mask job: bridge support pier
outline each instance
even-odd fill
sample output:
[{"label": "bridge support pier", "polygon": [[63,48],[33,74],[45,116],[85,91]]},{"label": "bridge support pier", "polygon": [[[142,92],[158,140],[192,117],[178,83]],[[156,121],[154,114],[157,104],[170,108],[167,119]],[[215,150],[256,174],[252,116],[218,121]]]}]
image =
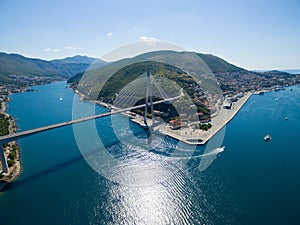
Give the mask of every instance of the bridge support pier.
[{"label": "bridge support pier", "polygon": [[2,168],[5,173],[8,173],[9,167],[8,169],[7,158],[6,160],[4,149],[2,144],[0,144],[0,159],[2,164]]}]

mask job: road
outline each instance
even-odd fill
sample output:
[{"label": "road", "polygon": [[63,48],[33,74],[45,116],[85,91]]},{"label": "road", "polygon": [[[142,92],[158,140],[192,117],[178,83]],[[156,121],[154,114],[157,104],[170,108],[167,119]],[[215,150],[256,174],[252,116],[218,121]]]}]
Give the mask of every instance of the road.
[{"label": "road", "polygon": [[[146,106],[146,104],[142,104],[142,105],[135,106],[127,108],[114,110],[106,113],[91,116],[83,118],[73,120],[55,124],[38,128],[33,129],[19,132],[3,136],[0,137],[0,145],[25,137],[31,135],[45,131],[74,124],[82,122],[99,118],[107,116],[124,112],[144,107]],[[164,99],[159,101],[153,102],[153,105],[165,102],[172,101],[179,99],[183,94],[182,92],[180,95],[172,98]]]}]

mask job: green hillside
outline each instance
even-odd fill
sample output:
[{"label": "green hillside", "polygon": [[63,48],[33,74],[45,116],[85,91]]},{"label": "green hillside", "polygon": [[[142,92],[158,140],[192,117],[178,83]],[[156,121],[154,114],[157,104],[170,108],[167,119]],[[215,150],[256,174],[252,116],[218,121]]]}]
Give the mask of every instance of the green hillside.
[{"label": "green hillside", "polygon": [[[135,57],[121,60],[109,64],[99,69],[91,70],[85,73],[79,74],[67,81],[73,84],[79,91],[90,98],[95,100],[99,98],[98,94],[107,81],[112,86],[111,78],[116,83],[120,83],[121,87],[124,83],[123,78],[119,77],[117,72],[123,68],[133,64],[144,62],[146,61],[160,63],[171,66],[169,68],[176,68],[186,73],[188,73],[197,81],[201,81],[204,88],[208,91],[218,92],[219,91],[213,76],[213,72],[210,68],[209,64],[218,64],[213,68],[220,68],[225,65],[229,68],[241,69],[229,64],[227,65],[225,61],[218,60],[216,56],[212,58],[203,54],[202,58],[197,54],[190,52],[161,51],[156,51],[139,55]],[[132,72],[130,81],[140,75]],[[204,59],[209,63],[204,63]],[[114,83],[112,87],[116,87]],[[115,90],[113,91],[117,91],[120,89]]]},{"label": "green hillside", "polygon": [[[164,92],[168,98],[180,95],[180,88],[187,94],[178,106],[181,110],[189,113],[191,119],[196,112],[203,113],[198,117],[201,119],[208,118],[211,111],[207,108],[209,104],[204,93],[223,96],[217,82],[212,72],[206,63],[196,54],[191,52],[157,51],[144,54],[114,62],[99,69],[91,70],[84,73],[78,74],[69,80],[72,84],[74,88],[91,100],[99,100],[122,108],[129,107],[138,102],[143,102],[145,97],[146,77],[146,70],[149,69],[155,81],[159,82],[159,88],[152,83],[151,85],[157,100],[165,98],[161,92]],[[159,105],[154,107],[165,113],[168,111],[173,117],[175,114],[172,109]],[[196,106],[193,110],[190,106],[191,104]]]},{"label": "green hillside", "polygon": [[210,54],[195,53],[206,63],[213,73],[232,72],[241,72],[245,71],[245,70],[239,67],[233,65],[220,58]]},{"label": "green hillside", "polygon": [[[128,65],[122,68],[118,71],[111,77],[107,81],[96,98],[109,103],[112,103],[114,100],[116,95],[127,85],[136,79],[140,77],[145,79],[146,71],[148,69],[150,70],[153,77],[158,78],[165,78],[175,82],[181,87],[185,87],[188,84],[192,84],[196,85],[196,83],[190,76],[180,69],[170,65],[151,61],[146,61],[144,62],[140,62]],[[165,89],[169,89],[164,91],[170,95],[175,96],[179,94],[179,89],[177,89],[173,86],[164,86]],[[136,96],[130,95],[131,99]]]},{"label": "green hillside", "polygon": [[47,61],[39,59],[32,59],[16,54],[12,54],[0,53],[0,75],[16,75],[37,76],[60,76],[60,73],[58,69],[51,63]]},{"label": "green hillside", "polygon": [[45,76],[58,77],[69,78],[81,72],[86,71],[93,62],[96,62],[93,68],[98,68],[104,65],[106,63],[98,59],[92,58],[85,56],[78,56],[70,57],[63,59],[59,59],[50,61],[38,59],[28,58],[18,54],[14,54],[0,53],[0,79],[5,80],[5,77],[8,77],[10,75],[38,76]]}]

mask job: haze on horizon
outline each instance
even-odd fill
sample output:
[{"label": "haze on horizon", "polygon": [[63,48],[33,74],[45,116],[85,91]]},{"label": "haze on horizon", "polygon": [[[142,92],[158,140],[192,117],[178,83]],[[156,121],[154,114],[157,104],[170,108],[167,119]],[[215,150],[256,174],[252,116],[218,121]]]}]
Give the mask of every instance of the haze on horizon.
[{"label": "haze on horizon", "polygon": [[159,40],[175,44],[189,50],[216,55],[238,66],[251,70],[268,69],[300,69],[300,24],[300,2],[296,0],[281,1],[277,0],[271,1],[244,1],[232,0],[224,2],[220,0],[208,1],[189,0],[185,1],[173,0],[160,1],[156,0],[144,2],[133,0],[122,2],[116,0],[108,1],[91,0],[88,5],[85,1],[61,1],[55,0],[51,1],[23,0],[18,1],[0,0],[0,7],[0,51],[11,53],[18,53],[28,57],[47,59],[62,58],[79,54],[86,55],[99,58],[113,49],[129,43],[140,41],[151,43]]}]

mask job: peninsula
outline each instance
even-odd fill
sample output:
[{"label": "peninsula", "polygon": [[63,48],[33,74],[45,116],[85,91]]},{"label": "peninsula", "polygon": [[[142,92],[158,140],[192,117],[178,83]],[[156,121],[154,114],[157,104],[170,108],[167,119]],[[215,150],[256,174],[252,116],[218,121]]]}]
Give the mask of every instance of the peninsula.
[{"label": "peninsula", "polygon": [[[147,68],[151,68],[151,72],[155,79],[152,80],[153,90],[155,81],[164,78],[173,81],[172,85],[165,85],[163,89],[172,97],[179,95],[181,87],[190,101],[183,97],[174,103],[181,109],[181,113],[170,104],[159,104],[154,106],[155,117],[152,131],[169,136],[191,145],[203,145],[230,121],[253,94],[261,94],[267,91],[278,90],[300,82],[300,76],[278,71],[262,72],[253,72],[235,66],[215,56],[198,53],[188,52],[158,51],[143,54],[135,57],[114,62],[102,68],[79,74],[69,80],[76,93],[81,95],[82,99],[89,100],[113,110],[118,110],[129,107],[133,104],[137,105],[145,102],[145,91],[146,83],[142,83],[142,88],[131,86],[136,79],[141,79]],[[131,118],[133,122],[144,124],[144,109],[136,109],[122,114]],[[154,100],[164,99],[162,91],[154,90]],[[147,114],[147,124],[152,125],[152,116],[148,109]],[[200,65],[201,69],[195,62],[195,56],[199,58],[199,63],[204,63],[207,67]],[[199,80],[192,79],[197,72]],[[194,64],[189,63],[193,59]],[[164,123],[158,121],[163,119]]]}]

